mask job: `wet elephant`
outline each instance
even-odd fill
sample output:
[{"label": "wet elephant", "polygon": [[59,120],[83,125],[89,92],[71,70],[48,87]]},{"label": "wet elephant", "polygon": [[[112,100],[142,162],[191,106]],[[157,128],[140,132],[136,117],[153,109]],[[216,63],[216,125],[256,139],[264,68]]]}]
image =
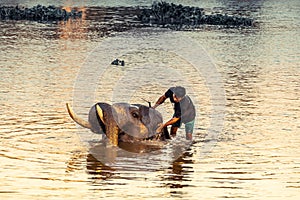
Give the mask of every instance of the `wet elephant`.
[{"label": "wet elephant", "polygon": [[163,140],[169,137],[167,133],[161,132],[157,133],[156,131],[159,126],[163,123],[163,119],[161,113],[154,109],[145,105],[137,104],[119,103],[115,103],[111,105],[106,103],[101,102],[92,106],[89,112],[88,121],[86,121],[75,114],[75,113],[69,104],[67,102],[67,107],[69,115],[75,122],[83,127],[87,128],[96,133],[104,133],[110,141],[113,146],[118,146],[119,141],[123,141],[146,140],[144,139],[152,140],[156,139]]}]

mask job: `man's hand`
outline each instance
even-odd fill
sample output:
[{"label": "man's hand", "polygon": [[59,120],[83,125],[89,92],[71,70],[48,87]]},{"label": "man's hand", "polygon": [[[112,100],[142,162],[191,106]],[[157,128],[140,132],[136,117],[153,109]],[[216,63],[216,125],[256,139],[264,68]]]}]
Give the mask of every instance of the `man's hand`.
[{"label": "man's hand", "polygon": [[159,104],[155,104],[155,105],[151,107],[154,109],[156,109],[157,106],[158,108]]},{"label": "man's hand", "polygon": [[156,133],[161,133],[164,127],[165,127],[163,123],[161,123],[160,125],[159,123],[157,130],[156,128]]},{"label": "man's hand", "polygon": [[162,95],[157,101],[153,107],[152,108],[154,109],[164,102],[166,99],[165,95]]}]

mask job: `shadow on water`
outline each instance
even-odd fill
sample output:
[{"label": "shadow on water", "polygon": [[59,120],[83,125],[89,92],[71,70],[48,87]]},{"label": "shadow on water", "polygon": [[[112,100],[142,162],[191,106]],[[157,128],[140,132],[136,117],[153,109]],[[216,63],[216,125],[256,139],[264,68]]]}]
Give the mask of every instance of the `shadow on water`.
[{"label": "shadow on water", "polygon": [[[94,187],[102,184],[106,184],[106,182],[102,182],[102,180],[112,179],[117,180],[127,180],[136,179],[140,176],[146,178],[143,174],[153,173],[156,174],[159,172],[159,178],[161,187],[176,188],[181,188],[190,186],[191,176],[193,172],[192,165],[194,162],[192,158],[193,154],[190,148],[186,148],[179,157],[177,152],[173,153],[174,149],[172,146],[164,147],[162,143],[148,143],[141,143],[135,144],[123,143],[119,144],[121,148],[108,147],[103,143],[98,144],[90,148],[88,154],[81,152],[74,152],[72,158],[68,161],[66,173],[74,173],[86,169],[86,173],[90,175],[89,179]],[[172,155],[178,156],[176,159],[172,160],[174,158],[166,158]]]},{"label": "shadow on water", "polygon": [[172,163],[171,167],[168,168],[167,173],[167,174],[160,176],[161,181],[166,183],[163,184],[164,187],[175,188],[180,188],[189,187],[192,185],[188,182],[192,181],[190,174],[194,173],[192,165],[195,162],[191,159],[193,156],[193,154],[189,152],[185,152],[184,154],[174,161]]},{"label": "shadow on water", "polygon": [[92,176],[91,179],[98,179],[105,180],[111,178],[113,178],[113,175],[116,171],[117,170],[113,168],[105,165],[97,159],[91,154],[88,154],[86,158],[87,166],[86,164],[87,172],[87,173],[91,175]]},{"label": "shadow on water", "polygon": [[[149,173],[153,172],[162,171],[164,175],[160,175],[159,178],[161,181],[163,187],[176,188],[182,188],[190,185],[185,182],[191,180],[189,177],[189,174],[193,173],[192,166],[184,166],[187,164],[193,164],[192,158],[193,154],[186,152],[181,156],[174,161],[170,163],[168,169],[164,169],[164,166],[160,166],[160,163],[154,160],[148,161],[150,160],[143,160],[141,163],[141,159],[137,160],[132,163],[124,163],[118,166],[111,167],[106,165],[98,159],[92,154],[88,154],[86,157],[86,162],[87,174],[91,175],[90,179],[95,180],[118,179],[136,179],[134,176],[135,173]],[[154,165],[158,165],[156,167],[148,168],[149,162],[153,162]],[[141,166],[144,161],[145,166]],[[128,158],[123,158],[126,160]],[[131,173],[133,177],[131,178]]]}]

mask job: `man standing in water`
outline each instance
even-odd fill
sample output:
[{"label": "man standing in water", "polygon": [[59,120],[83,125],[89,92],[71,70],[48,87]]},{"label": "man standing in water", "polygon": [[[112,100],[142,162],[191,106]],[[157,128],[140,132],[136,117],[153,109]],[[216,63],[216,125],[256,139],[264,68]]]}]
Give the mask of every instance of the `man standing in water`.
[{"label": "man standing in water", "polygon": [[172,125],[171,128],[171,137],[175,137],[178,129],[181,125],[183,122],[185,125],[186,139],[191,140],[192,140],[192,135],[194,127],[195,118],[196,114],[195,107],[192,101],[188,95],[186,95],[186,91],[184,87],[178,86],[174,87],[172,87],[167,90],[164,95],[161,96],[153,107],[154,109],[161,104],[168,98],[170,98],[171,103],[174,103],[174,113],[172,118],[164,124],[162,125],[158,128],[158,132],[162,129],[166,129],[168,125]]}]

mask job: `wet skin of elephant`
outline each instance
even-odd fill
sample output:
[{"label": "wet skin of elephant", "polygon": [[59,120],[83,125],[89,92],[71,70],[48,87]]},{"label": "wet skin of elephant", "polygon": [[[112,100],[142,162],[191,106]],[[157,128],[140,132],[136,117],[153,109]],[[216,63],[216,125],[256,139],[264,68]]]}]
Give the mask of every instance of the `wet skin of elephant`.
[{"label": "wet skin of elephant", "polygon": [[123,142],[145,140],[164,140],[168,137],[168,133],[162,133],[164,132],[157,133],[156,131],[159,126],[163,123],[162,115],[156,110],[150,107],[144,105],[138,104],[119,103],[115,103],[111,105],[106,103],[101,102],[92,106],[89,112],[88,121],[85,121],[75,114],[70,105],[67,102],[67,108],[70,116],[75,122],[83,127],[90,129],[92,132],[105,134],[113,146],[118,146],[119,142]]}]

